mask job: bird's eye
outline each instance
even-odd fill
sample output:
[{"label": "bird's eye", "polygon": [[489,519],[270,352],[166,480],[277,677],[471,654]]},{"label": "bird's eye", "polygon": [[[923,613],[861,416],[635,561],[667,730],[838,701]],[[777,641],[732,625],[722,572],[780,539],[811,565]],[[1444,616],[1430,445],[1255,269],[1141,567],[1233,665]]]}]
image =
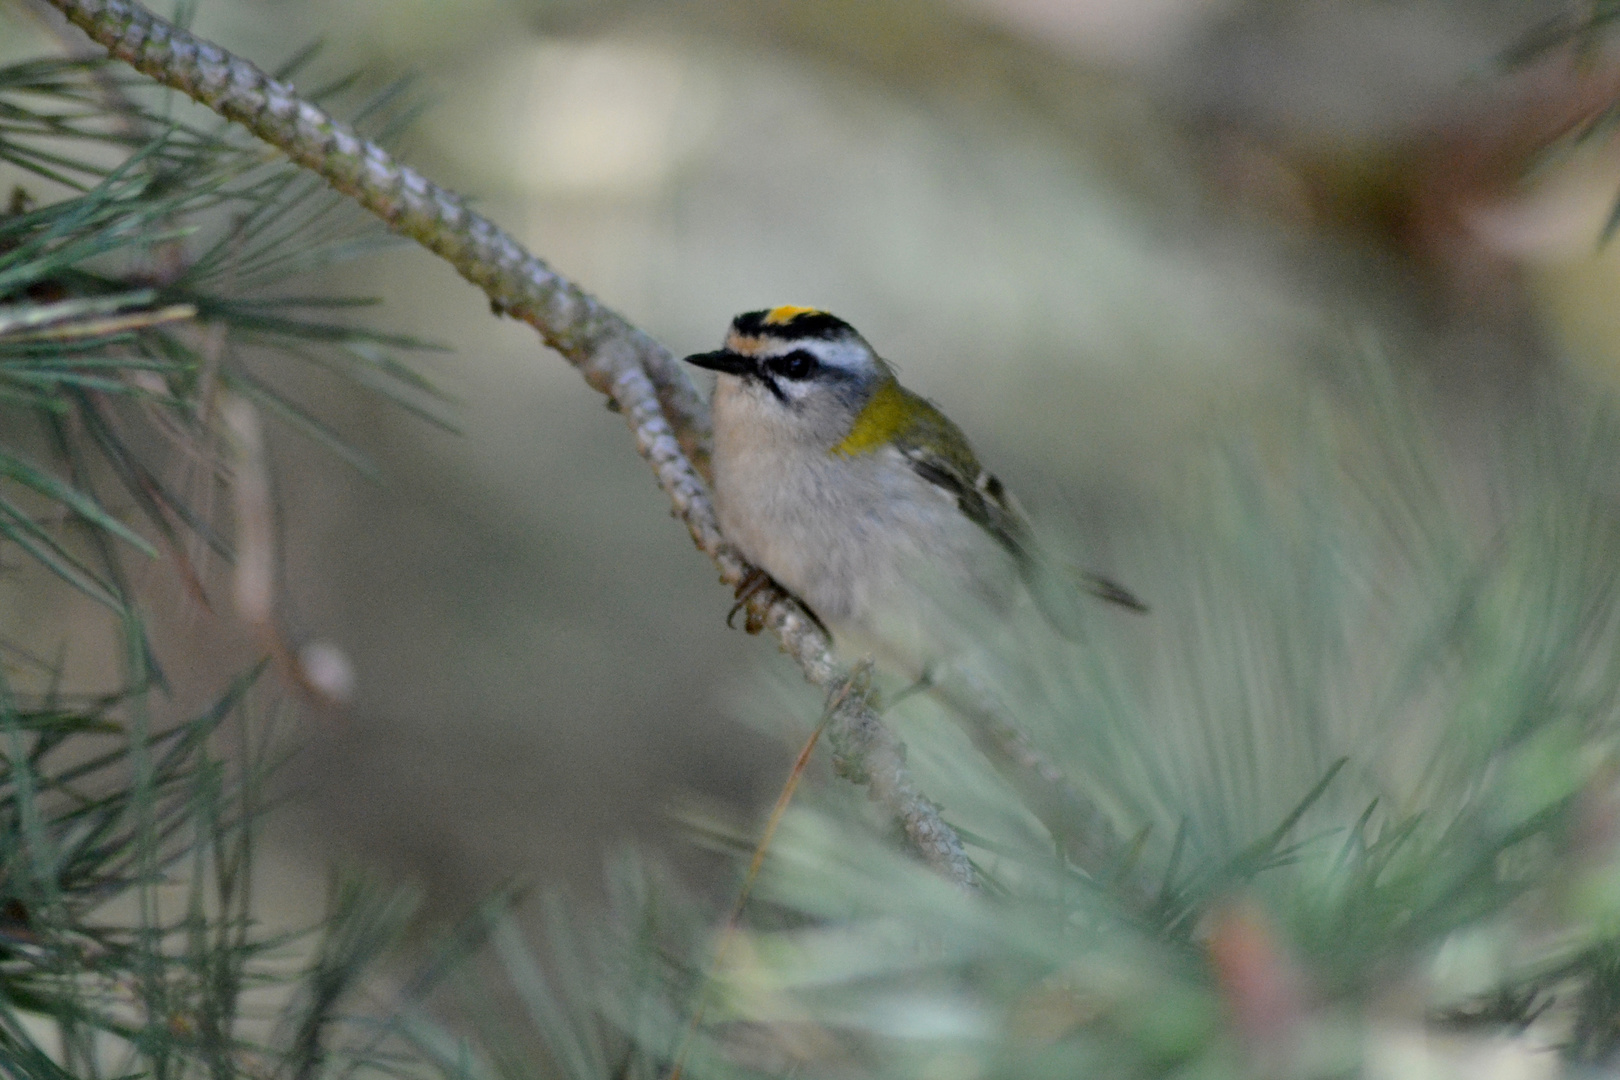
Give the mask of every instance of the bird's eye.
[{"label": "bird's eye", "polygon": [[772,373],[794,380],[801,380],[809,377],[816,369],[818,365],[816,358],[806,351],[801,350],[772,358],[765,364]]}]

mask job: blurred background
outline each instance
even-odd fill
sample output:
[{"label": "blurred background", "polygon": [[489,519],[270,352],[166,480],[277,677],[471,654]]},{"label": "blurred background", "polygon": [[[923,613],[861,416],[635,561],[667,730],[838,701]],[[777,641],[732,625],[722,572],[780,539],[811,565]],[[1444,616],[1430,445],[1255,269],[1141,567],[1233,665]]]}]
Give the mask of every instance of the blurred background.
[{"label": "blurred background", "polygon": [[[1433,389],[1440,426],[1465,460],[1511,422],[1528,388],[1555,381],[1592,396],[1611,393],[1620,362],[1620,248],[1598,244],[1620,189],[1620,158],[1605,128],[1576,139],[1620,93],[1620,62],[1600,50],[1520,55],[1561,9],[1544,1],[1204,0],[202,0],[196,30],[270,69],[316,39],[325,44],[300,86],[362,68],[372,86],[409,72],[425,109],[399,147],[427,175],[467,194],[534,251],[681,354],[713,348],[735,312],[789,302],[843,315],[961,425],[1037,518],[1151,601],[1154,584],[1131,576],[1132,536],[1185,498],[1187,469],[1217,438],[1294,431],[1302,392],[1333,387],[1347,353],[1371,344]],[[332,644],[354,669],[349,703],[305,710],[264,884],[294,912],[318,906],[329,864],[358,865],[423,888],[431,914],[455,915],[510,878],[590,893],[606,847],[637,836],[682,856],[668,807],[691,796],[746,814],[775,798],[792,750],[763,731],[799,731],[817,705],[770,643],[724,627],[730,598],[673,520],[618,418],[522,325],[491,317],[483,297],[427,253],[406,249],[306,284],[385,299],[373,322],[448,345],[417,365],[456,400],[452,435],[341,383],[272,371],[379,464],[372,478],[287,427],[269,426],[291,636]],[[225,611],[204,612],[157,569],[150,587],[180,706],[208,698],[256,652],[255,638]],[[111,680],[118,657],[83,648],[95,609],[58,588],[7,579],[0,617],[47,652],[74,637],[69,677],[84,687]],[[22,0],[0,6],[0,48],[11,58],[75,41]]]}]

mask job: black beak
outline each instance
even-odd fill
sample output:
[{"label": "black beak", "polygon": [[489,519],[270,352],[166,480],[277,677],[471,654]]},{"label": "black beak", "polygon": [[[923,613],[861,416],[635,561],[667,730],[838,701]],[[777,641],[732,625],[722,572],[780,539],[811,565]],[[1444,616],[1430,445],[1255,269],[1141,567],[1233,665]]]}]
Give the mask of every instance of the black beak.
[{"label": "black beak", "polygon": [[714,352],[695,354],[684,357],[686,363],[723,373],[741,376],[754,373],[756,369],[752,358],[727,350],[719,350]]}]

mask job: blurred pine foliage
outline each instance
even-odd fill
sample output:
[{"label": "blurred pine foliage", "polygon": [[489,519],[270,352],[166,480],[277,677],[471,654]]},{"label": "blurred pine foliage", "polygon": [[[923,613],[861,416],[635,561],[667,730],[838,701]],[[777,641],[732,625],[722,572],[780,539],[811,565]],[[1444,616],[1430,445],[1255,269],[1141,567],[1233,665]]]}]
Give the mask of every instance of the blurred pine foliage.
[{"label": "blurred pine foliage", "polygon": [[[720,970],[709,972],[715,931],[640,864],[619,865],[614,916],[594,920],[595,984],[572,977],[533,1014],[570,1080],[664,1073],[698,999],[709,1003],[684,1065],[687,1075],[1370,1077],[1610,1075],[1620,1061],[1615,928],[1620,927],[1620,605],[1620,426],[1608,410],[1546,394],[1495,447],[1457,455],[1429,430],[1420,392],[1395,380],[1378,357],[1347,356],[1348,389],[1301,404],[1297,438],[1275,447],[1227,445],[1190,477],[1202,504],[1141,549],[1129,575],[1155,606],[1145,629],[1103,612],[1087,647],[1016,641],[990,666],[1048,765],[1107,810],[1118,838],[1107,866],[1078,866],[1014,786],[976,755],[944,707],[914,696],[886,716],[906,738],[918,779],[967,841],[985,888],[966,894],[915,863],[836,787],[800,799],[771,848],[758,894]],[[745,857],[745,835],[710,821],[708,839]]]},{"label": "blurred pine foliage", "polygon": [[[345,884],[312,944],[262,938],[252,917],[253,837],[278,749],[263,672],[248,672],[197,717],[161,723],[162,663],[147,640],[126,564],[162,552],[207,596],[197,541],[225,560],[240,552],[243,526],[162,481],[180,457],[198,460],[205,491],[239,480],[219,398],[229,394],[355,456],[308,407],[281,394],[235,351],[252,344],[344,372],[434,419],[438,397],[396,355],[421,345],[336,319],[349,300],[276,294],[291,274],[374,247],[377,235],[348,229],[325,189],[224,129],[186,123],[101,67],[48,61],[0,69],[0,158],[30,174],[0,219],[0,526],[8,555],[25,557],[105,607],[124,640],[126,685],[91,699],[64,694],[36,642],[5,642],[0,673],[0,1066],[19,1077],[440,1075],[607,1080],[665,1076],[680,1053],[689,1077],[1369,1077],[1610,1075],[1620,1062],[1620,604],[1620,427],[1609,411],[1546,393],[1497,444],[1458,455],[1430,430],[1420,396],[1368,350],[1348,351],[1338,392],[1300,403],[1299,436],[1278,446],[1228,446],[1189,480],[1200,505],[1141,546],[1126,573],[1156,608],[1147,626],[1100,621],[1085,648],[1024,640],[993,649],[985,671],[1060,781],[1094,801],[1113,824],[1105,864],[1078,865],[1018,791],[978,758],[942,705],[917,695],[892,709],[920,781],[969,843],[984,888],[965,893],[918,865],[841,786],[823,786],[789,814],[725,964],[713,970],[717,918],[647,859],[619,859],[604,909],[589,916],[551,908],[542,966],[499,897],[474,915],[402,997],[410,1002],[486,939],[533,1031],[502,1023],[489,984],[468,977],[461,1036],[406,1008],[364,1020],[346,1009],[405,918],[405,903]],[[747,837],[711,824],[709,839],[745,855]]]},{"label": "blurred pine foliage", "polygon": [[[313,180],[217,122],[181,121],[177,104],[104,64],[42,59],[0,67],[0,157],[16,180],[0,213],[0,538],[8,575],[47,573],[98,603],[122,648],[123,685],[93,693],[63,688],[63,652],[52,642],[0,639],[0,1071],[15,1077],[307,1076],[377,1068],[400,1074],[390,1043],[348,1018],[344,1003],[399,933],[410,904],[352,881],[335,887],[330,911],[296,937],[267,935],[254,906],[254,867],[269,775],[288,749],[274,721],[286,709],[262,665],[243,674],[200,714],[174,719],[163,668],[143,624],[137,567],[162,551],[202,604],[222,603],[215,565],[231,562],[269,523],[227,513],[220,497],[254,465],[231,445],[230,416],[264,411],[364,464],[323,421],[260,374],[265,356],[327,366],[437,420],[439,396],[398,358],[423,344],[349,324],[340,317],[364,300],[281,292],[293,276],[392,242]],[[394,95],[383,95],[370,114],[383,123]]]}]

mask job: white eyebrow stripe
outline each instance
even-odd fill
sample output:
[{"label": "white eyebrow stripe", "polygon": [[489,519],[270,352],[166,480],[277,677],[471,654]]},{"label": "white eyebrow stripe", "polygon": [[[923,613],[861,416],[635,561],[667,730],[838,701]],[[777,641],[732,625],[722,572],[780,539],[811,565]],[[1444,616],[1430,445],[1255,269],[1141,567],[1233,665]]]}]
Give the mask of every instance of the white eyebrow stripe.
[{"label": "white eyebrow stripe", "polygon": [[870,358],[861,350],[848,343],[815,339],[806,339],[797,341],[782,341],[774,344],[770,350],[759,354],[763,359],[788,355],[800,351],[809,353],[824,367],[844,372],[859,372],[869,369],[872,365]]}]

